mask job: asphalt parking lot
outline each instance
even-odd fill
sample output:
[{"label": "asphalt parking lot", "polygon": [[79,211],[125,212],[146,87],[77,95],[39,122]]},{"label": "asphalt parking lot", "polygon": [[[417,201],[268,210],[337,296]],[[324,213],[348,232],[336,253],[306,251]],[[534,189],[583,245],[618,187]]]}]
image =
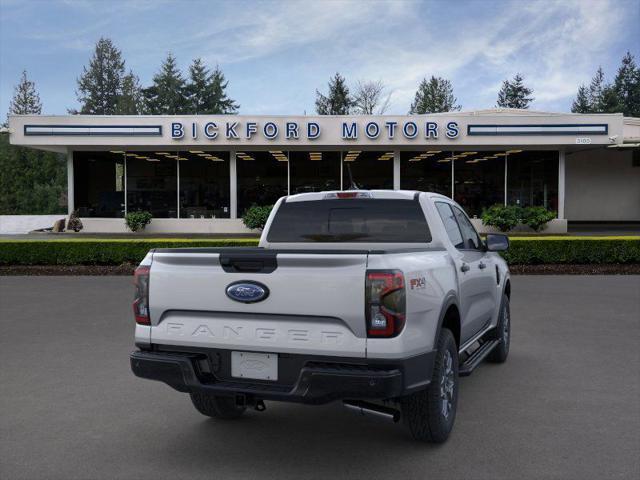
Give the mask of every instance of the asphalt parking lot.
[{"label": "asphalt parking lot", "polygon": [[130,373],[128,355],[132,349],[131,280],[125,277],[0,277],[0,478],[6,479],[261,478],[316,478],[525,479],[558,478],[567,479],[640,478],[640,276],[518,276],[513,279],[512,309],[513,335],[510,358],[505,365],[483,365],[470,377],[462,379],[458,417],[451,439],[442,447],[414,443],[401,427],[381,420],[358,417],[337,404],[320,407],[267,403],[266,413],[252,412],[237,422],[220,422],[199,415],[187,397],[159,383],[137,379]]}]

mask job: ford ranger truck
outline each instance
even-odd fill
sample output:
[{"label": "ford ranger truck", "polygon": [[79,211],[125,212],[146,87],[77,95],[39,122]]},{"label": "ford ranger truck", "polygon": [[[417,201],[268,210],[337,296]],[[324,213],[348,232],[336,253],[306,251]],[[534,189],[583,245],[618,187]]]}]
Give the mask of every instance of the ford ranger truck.
[{"label": "ford ranger truck", "polygon": [[409,191],[359,190],[305,193],[283,197],[274,206],[256,248],[182,248],[150,250],[135,272],[135,340],[138,350],[131,354],[131,368],[136,376],[166,383],[178,391],[188,393],[196,409],[202,414],[220,419],[236,419],[250,407],[262,411],[267,400],[320,404],[338,401],[358,413],[403,421],[415,439],[443,443],[452,430],[456,413],[459,377],[470,374],[484,358],[499,364],[507,359],[511,329],[509,307],[511,290],[508,266],[496,252],[508,248],[508,237],[489,234],[483,242],[459,204],[440,194]]}]

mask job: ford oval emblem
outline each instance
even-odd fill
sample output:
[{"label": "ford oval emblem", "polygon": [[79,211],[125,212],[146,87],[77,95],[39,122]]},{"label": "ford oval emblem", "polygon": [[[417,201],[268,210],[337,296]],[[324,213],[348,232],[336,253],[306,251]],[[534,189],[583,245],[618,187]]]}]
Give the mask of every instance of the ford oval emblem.
[{"label": "ford oval emblem", "polygon": [[269,289],[264,285],[260,283],[252,281],[238,281],[227,286],[226,291],[226,295],[233,300],[244,303],[253,303],[261,301],[267,298],[269,294]]}]

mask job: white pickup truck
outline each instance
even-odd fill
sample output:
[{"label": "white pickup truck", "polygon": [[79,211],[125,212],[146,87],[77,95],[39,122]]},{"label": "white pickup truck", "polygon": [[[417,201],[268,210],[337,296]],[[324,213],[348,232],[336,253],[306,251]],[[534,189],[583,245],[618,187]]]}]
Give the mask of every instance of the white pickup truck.
[{"label": "white pickup truck", "polygon": [[179,391],[189,393],[196,410],[207,416],[228,419],[239,417],[249,407],[264,411],[264,399],[318,404],[339,400],[355,411],[403,421],[417,440],[443,442],[449,435],[456,415],[458,376],[468,375],[484,359],[503,363],[508,356],[510,332],[509,300],[511,292],[509,271],[504,260],[494,252],[508,248],[509,241],[505,235],[488,235],[483,242],[459,205],[443,195],[410,191],[352,191],[305,193],[281,198],[273,208],[257,248],[195,248],[157,249],[150,251],[135,272],[136,292],[134,302],[136,351],[131,354],[131,367],[136,376],[164,382]]}]

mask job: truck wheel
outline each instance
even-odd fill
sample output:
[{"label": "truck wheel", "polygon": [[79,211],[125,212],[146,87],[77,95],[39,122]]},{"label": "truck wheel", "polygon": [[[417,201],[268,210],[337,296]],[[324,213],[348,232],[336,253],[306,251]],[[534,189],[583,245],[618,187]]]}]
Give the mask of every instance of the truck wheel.
[{"label": "truck wheel", "polygon": [[219,396],[203,393],[191,393],[190,396],[193,404],[198,411],[202,414],[210,417],[222,419],[235,419],[240,417],[246,409],[246,407],[240,407],[235,404],[235,400],[233,397]]},{"label": "truck wheel", "polygon": [[494,363],[504,363],[508,357],[511,333],[510,311],[509,298],[505,295],[503,295],[501,311],[497,326],[496,326],[494,338],[500,340],[500,342],[487,357],[487,360]]},{"label": "truck wheel", "polygon": [[426,389],[412,394],[402,398],[401,403],[402,416],[414,439],[427,442],[442,443],[447,439],[453,427],[456,413],[458,390],[458,353],[456,343],[452,332],[447,329],[442,329],[438,342],[437,351],[431,383]]}]

